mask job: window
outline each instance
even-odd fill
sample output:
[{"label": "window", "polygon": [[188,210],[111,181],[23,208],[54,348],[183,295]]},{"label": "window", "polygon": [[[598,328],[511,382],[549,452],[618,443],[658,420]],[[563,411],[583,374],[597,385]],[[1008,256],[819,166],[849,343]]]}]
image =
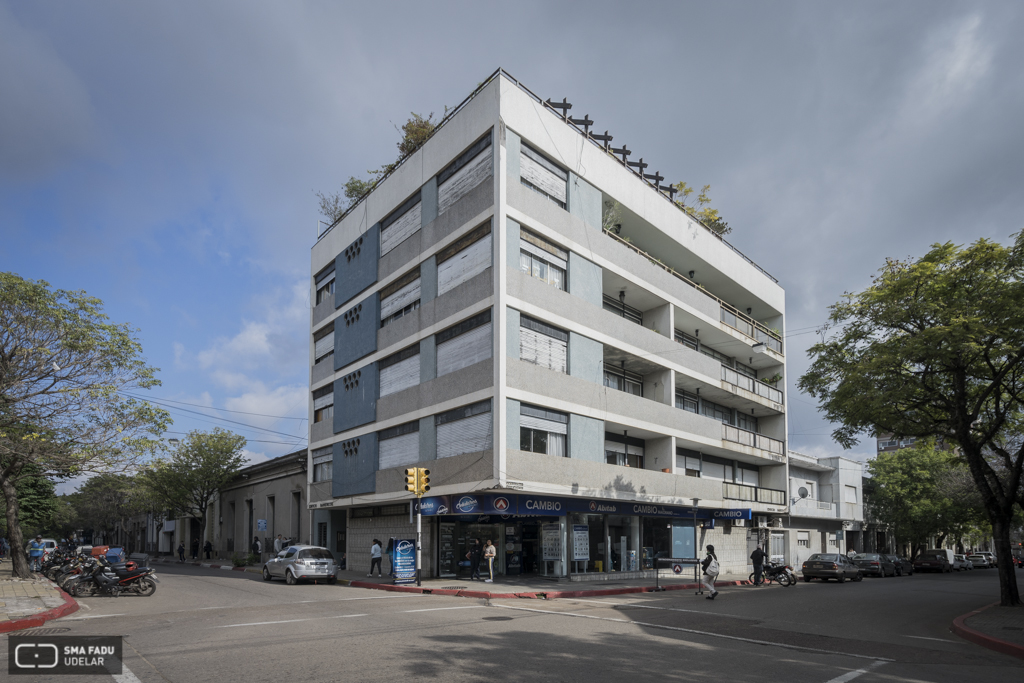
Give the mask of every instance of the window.
[{"label": "window", "polygon": [[735,369],[737,372],[753,379],[757,379],[757,371],[753,368],[741,363],[737,361],[735,364]]},{"label": "window", "polygon": [[701,477],[708,478],[729,482],[733,482],[733,466],[731,461],[706,454],[702,458],[702,466]]},{"label": "window", "polygon": [[692,413],[698,413],[698,397],[684,390],[676,390],[676,408],[682,409]]},{"label": "window", "polygon": [[434,417],[437,428],[437,459],[465,454],[493,449],[493,436],[491,408],[490,399],[439,414]]},{"label": "window", "polygon": [[552,455],[558,457],[567,457],[566,443],[568,416],[563,413],[547,410],[543,408],[522,404],[520,411],[520,449],[524,451]]},{"label": "window", "polygon": [[[300,552],[299,557],[306,559],[334,559],[327,551],[317,549],[315,550],[305,550]],[[317,546],[325,547],[327,543],[327,523],[321,521],[317,526]]]},{"label": "window", "polygon": [[797,531],[797,545],[801,547],[809,547],[809,531]]},{"label": "window", "polygon": [[733,420],[732,409],[712,402],[704,399],[701,403],[701,414],[718,420],[726,424],[733,424]]},{"label": "window", "polygon": [[437,259],[438,297],[489,268],[492,262],[492,248],[491,225],[489,223],[474,230],[438,254]]},{"label": "window", "polygon": [[333,383],[313,392],[314,423],[317,423],[333,419]]},{"label": "window", "polygon": [[452,205],[485,180],[493,176],[493,161],[491,151],[491,132],[482,138],[457,158],[437,176],[438,194],[438,215],[445,213]]},{"label": "window", "polygon": [[729,357],[705,345],[701,345],[700,352],[719,361],[726,366],[732,367],[732,359]]},{"label": "window", "polygon": [[606,431],[605,442],[606,464],[643,469],[645,444],[644,440],[612,433]]},{"label": "window", "polygon": [[606,294],[603,297],[603,306],[604,310],[609,311],[615,314],[639,325],[643,325],[643,312],[626,304],[618,299]]},{"label": "window", "polygon": [[421,286],[420,271],[417,267],[390,285],[381,290],[381,328],[419,308],[420,304]]},{"label": "window", "polygon": [[676,448],[676,466],[677,470],[684,470],[686,476],[697,477],[701,477],[702,461],[701,455],[699,452],[681,448]]},{"label": "window", "polygon": [[520,344],[519,355],[521,360],[532,363],[563,373],[567,373],[567,351],[568,333],[527,316],[520,316]]},{"label": "window", "polygon": [[854,504],[858,502],[857,490],[855,486],[846,485],[844,488],[844,502]]},{"label": "window", "polygon": [[331,481],[333,468],[333,446],[313,450],[311,454],[313,465],[313,482]]},{"label": "window", "polygon": [[562,208],[566,206],[567,183],[568,179],[567,173],[524,142],[521,147],[520,164],[520,176],[522,184],[554,202]]},{"label": "window", "polygon": [[756,433],[759,433],[758,424],[758,420],[755,416],[746,414],[741,412],[737,412],[736,419],[736,426],[744,430]]},{"label": "window", "polygon": [[642,396],[642,376],[636,374],[614,366],[611,366],[606,363],[604,366],[604,386],[628,393],[638,396]]},{"label": "window", "polygon": [[381,258],[388,253],[421,228],[421,210],[420,193],[418,192],[406,201],[381,222]]},{"label": "window", "polygon": [[563,291],[566,289],[566,276],[568,252],[540,237],[522,228],[520,232],[520,267],[521,271],[532,277],[543,281]]},{"label": "window", "polygon": [[838,547],[838,540],[836,532],[828,532],[827,537],[828,535],[828,545],[831,547]]},{"label": "window", "polygon": [[410,465],[419,462],[419,421],[413,421],[378,432],[379,470]]},{"label": "window", "polygon": [[334,323],[332,322],[314,334],[314,356],[315,360],[314,364],[318,364],[333,356],[334,352]]},{"label": "window", "polygon": [[810,481],[805,481],[803,485],[807,490],[808,494],[808,498],[812,500],[816,500],[815,493],[815,486],[816,482]]},{"label": "window", "polygon": [[315,300],[317,305],[326,300],[331,299],[335,290],[335,264],[332,262],[328,267],[321,271],[316,277],[316,296]]},{"label": "window", "polygon": [[437,334],[436,339],[437,349],[436,353],[437,375],[439,377],[490,358],[492,354],[492,337],[491,310],[489,309]]},{"label": "window", "polygon": [[419,384],[420,378],[420,369],[419,344],[415,344],[378,362],[379,376],[379,396],[382,397]]},{"label": "window", "polygon": [[754,466],[743,463],[738,463],[736,469],[736,481],[743,484],[756,487],[760,486],[759,475],[759,468]]},{"label": "window", "polygon": [[698,350],[698,346],[699,346],[697,338],[689,335],[677,329],[675,331],[675,341],[694,350]]}]

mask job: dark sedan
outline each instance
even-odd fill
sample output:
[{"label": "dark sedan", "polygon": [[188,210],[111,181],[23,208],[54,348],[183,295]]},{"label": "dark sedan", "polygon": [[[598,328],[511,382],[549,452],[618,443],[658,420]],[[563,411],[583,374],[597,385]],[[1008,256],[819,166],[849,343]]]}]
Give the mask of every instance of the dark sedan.
[{"label": "dark sedan", "polygon": [[808,582],[813,578],[820,578],[823,582],[829,579],[834,579],[841,584],[848,579],[855,581],[860,581],[864,578],[862,572],[852,560],[841,554],[823,554],[819,553],[810,556],[803,564],[801,569],[804,581]]},{"label": "dark sedan", "polygon": [[864,575],[881,577],[890,576],[895,576],[896,572],[895,564],[888,559],[885,555],[870,553],[857,554],[853,559],[854,563],[859,567]]},{"label": "dark sedan", "polygon": [[884,556],[895,565],[896,576],[913,575],[914,571],[913,563],[909,560],[895,555],[888,554]]}]

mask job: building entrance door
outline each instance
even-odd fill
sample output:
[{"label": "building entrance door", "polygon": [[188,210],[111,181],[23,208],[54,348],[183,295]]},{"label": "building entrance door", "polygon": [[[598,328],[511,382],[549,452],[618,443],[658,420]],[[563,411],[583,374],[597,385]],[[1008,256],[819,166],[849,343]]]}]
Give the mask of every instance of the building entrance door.
[{"label": "building entrance door", "polygon": [[[482,578],[486,578],[487,570],[487,561],[483,557],[483,549],[488,538],[496,548],[503,548],[502,534],[500,525],[494,524],[459,523],[456,530],[457,544],[459,551],[458,574],[459,578],[469,579],[472,573],[472,568],[466,556],[473,546],[473,539],[478,540],[481,555],[480,566],[480,573]],[[502,560],[504,553],[498,552],[495,557],[494,570],[496,576],[505,572]]]}]

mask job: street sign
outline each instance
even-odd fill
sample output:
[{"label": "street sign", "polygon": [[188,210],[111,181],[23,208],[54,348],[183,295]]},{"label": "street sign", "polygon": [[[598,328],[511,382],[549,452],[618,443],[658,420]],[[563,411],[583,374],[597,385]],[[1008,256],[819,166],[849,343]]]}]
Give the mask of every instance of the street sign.
[{"label": "street sign", "polygon": [[265,519],[257,519],[257,530],[262,531],[266,531],[268,527],[267,520]]},{"label": "street sign", "polygon": [[410,584],[415,583],[417,579],[416,564],[416,541],[413,539],[395,539],[394,544],[394,584]]}]

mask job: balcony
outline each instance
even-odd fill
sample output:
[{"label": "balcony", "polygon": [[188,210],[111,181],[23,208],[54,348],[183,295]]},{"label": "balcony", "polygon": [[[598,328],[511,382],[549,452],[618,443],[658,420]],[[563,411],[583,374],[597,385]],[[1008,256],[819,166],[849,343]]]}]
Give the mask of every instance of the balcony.
[{"label": "balcony", "polygon": [[742,429],[723,423],[723,440],[739,444],[764,451],[763,457],[779,462],[785,462],[785,445],[782,441]]},{"label": "balcony", "polygon": [[811,518],[826,519],[834,519],[838,517],[837,505],[833,503],[823,502],[808,498],[798,500],[791,505],[791,514],[795,516]]},{"label": "balcony", "polygon": [[723,498],[729,500],[738,500],[763,503],[775,505],[786,505],[786,492],[781,490],[770,489],[743,484],[723,482]]},{"label": "balcony", "polygon": [[783,404],[783,393],[779,390],[765,383],[752,378],[723,365],[721,369],[721,379],[725,382],[763,398],[778,404]]},{"label": "balcony", "polygon": [[333,500],[332,489],[332,481],[322,481],[309,484],[308,499],[310,503],[329,501]]}]

